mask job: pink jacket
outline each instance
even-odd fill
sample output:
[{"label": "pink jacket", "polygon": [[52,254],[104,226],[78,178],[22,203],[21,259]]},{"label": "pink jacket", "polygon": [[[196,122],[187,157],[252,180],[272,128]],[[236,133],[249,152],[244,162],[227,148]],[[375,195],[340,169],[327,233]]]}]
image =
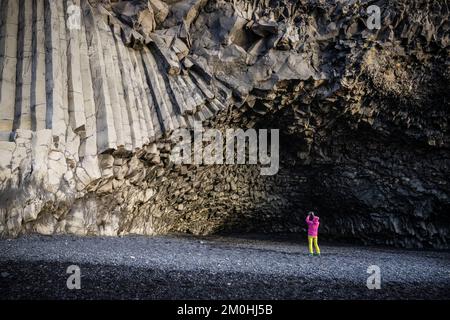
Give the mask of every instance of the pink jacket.
[{"label": "pink jacket", "polygon": [[314,217],[312,221],[309,218],[309,214],[306,219],[306,223],[308,224],[308,236],[317,236],[318,234],[318,229],[320,224],[319,219],[319,217],[315,216]]}]

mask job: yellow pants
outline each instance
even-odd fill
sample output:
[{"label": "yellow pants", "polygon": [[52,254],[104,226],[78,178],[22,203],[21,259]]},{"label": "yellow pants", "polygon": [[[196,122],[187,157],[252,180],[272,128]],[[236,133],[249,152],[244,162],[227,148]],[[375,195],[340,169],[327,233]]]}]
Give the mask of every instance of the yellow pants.
[{"label": "yellow pants", "polygon": [[309,251],[312,255],[313,253],[313,244],[314,242],[314,247],[316,251],[316,253],[320,254],[320,249],[318,245],[318,237],[316,236],[308,236]]}]

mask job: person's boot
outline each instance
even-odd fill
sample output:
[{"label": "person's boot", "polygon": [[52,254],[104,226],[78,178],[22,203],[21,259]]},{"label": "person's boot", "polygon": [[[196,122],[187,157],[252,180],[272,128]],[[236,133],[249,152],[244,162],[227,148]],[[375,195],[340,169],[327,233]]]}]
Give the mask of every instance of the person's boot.
[{"label": "person's boot", "polygon": [[309,253],[309,254],[307,255],[311,257],[315,255],[313,253]]},{"label": "person's boot", "polygon": [[322,255],[320,253],[316,253],[315,255],[320,257]]}]

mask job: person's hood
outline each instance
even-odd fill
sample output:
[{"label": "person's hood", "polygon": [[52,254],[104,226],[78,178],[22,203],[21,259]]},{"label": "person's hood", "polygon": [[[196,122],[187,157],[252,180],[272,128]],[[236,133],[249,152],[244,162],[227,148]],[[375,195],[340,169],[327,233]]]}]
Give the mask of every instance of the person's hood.
[{"label": "person's hood", "polygon": [[319,217],[315,216],[313,219],[313,222],[318,222],[319,221]]}]

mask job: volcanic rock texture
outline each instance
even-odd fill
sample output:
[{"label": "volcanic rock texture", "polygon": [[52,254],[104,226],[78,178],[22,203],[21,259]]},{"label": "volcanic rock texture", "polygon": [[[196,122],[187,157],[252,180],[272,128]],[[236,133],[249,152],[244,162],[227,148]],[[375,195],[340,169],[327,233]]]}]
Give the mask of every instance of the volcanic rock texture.
[{"label": "volcanic rock texture", "polygon": [[[106,1],[0,0],[0,236],[13,237],[24,233],[93,235],[156,234],[181,231],[202,234],[224,231],[302,232],[305,212],[314,209],[321,218],[321,238],[410,247],[448,248],[450,243],[450,160],[448,127],[450,75],[449,1],[348,1],[264,0]],[[261,176],[258,165],[175,165],[168,160],[173,143],[170,137],[176,128],[191,127],[197,119],[206,127],[280,129],[280,171],[275,176]],[[381,10],[380,28],[370,29],[368,7],[376,4]]]}]

